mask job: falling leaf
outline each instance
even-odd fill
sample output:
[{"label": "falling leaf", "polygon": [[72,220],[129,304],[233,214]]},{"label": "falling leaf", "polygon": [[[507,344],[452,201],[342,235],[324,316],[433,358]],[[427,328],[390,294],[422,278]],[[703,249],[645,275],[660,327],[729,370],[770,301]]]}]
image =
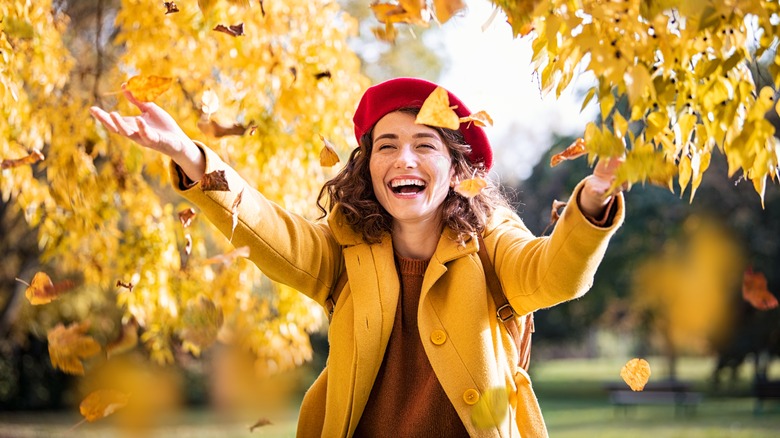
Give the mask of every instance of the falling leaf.
[{"label": "falling leaf", "polygon": [[118,287],[123,287],[129,290],[129,292],[132,292],[134,285],[131,283],[125,283],[118,279],[115,286]]},{"label": "falling leaf", "polygon": [[234,260],[240,257],[248,258],[250,254],[250,250],[248,246],[242,246],[231,251],[227,253],[206,259],[203,263],[208,265],[209,264],[223,264],[228,265]]},{"label": "falling leaf", "polygon": [[186,208],[178,213],[178,217],[183,227],[184,228],[188,228],[191,224],[196,215],[196,213],[193,208]]},{"label": "falling leaf", "polygon": [[503,422],[507,414],[509,401],[506,389],[502,387],[491,388],[484,392],[472,409],[471,418],[473,425],[478,429],[486,429],[499,427]]},{"label": "falling leaf", "polygon": [[436,16],[439,23],[445,23],[453,16],[466,8],[466,6],[463,0],[433,0],[434,7]]},{"label": "falling leaf", "polygon": [[59,298],[60,296],[74,287],[74,283],[69,280],[59,282],[55,285],[50,278],[45,272],[37,272],[34,276],[32,282],[28,286],[25,292],[25,296],[32,305],[37,305],[46,304]]},{"label": "falling leaf", "polygon": [[230,191],[229,186],[227,181],[225,177],[225,170],[217,170],[212,172],[205,174],[201,180],[201,189],[204,191]]},{"label": "falling leaf", "polygon": [[314,75],[315,79],[320,80],[326,78],[330,79],[332,76],[330,71],[322,71],[324,72],[319,72]]},{"label": "falling leaf", "polygon": [[212,30],[220,32],[225,33],[234,37],[240,36],[244,36],[244,23],[240,23],[236,25],[230,25],[226,26],[221,24],[216,25],[216,27]]},{"label": "falling leaf", "polygon": [[134,317],[131,317],[129,321],[122,324],[122,328],[118,337],[107,344],[105,348],[107,357],[109,358],[129,351],[136,347],[138,343],[138,324]]},{"label": "falling leaf", "polygon": [[479,111],[468,116],[459,118],[459,123],[467,123],[472,122],[481,127],[491,126],[493,125],[493,121],[491,117],[487,112],[483,111]]},{"label": "falling leaf", "polygon": [[200,294],[195,298],[188,301],[182,316],[182,320],[184,328],[181,332],[184,348],[189,350],[198,355],[200,350],[209,346],[216,341],[218,332],[223,323],[223,315],[221,309],[207,296]]},{"label": "falling leaf", "polygon": [[743,299],[749,303],[755,308],[759,310],[770,310],[778,307],[778,300],[768,289],[767,279],[762,272],[755,272],[749,267],[743,274],[742,291]]},{"label": "falling leaf", "polygon": [[340,159],[333,144],[321,135],[320,136],[324,144],[324,145],[320,153],[320,162],[321,166],[326,167],[331,167],[338,163]]},{"label": "falling leaf", "polygon": [[149,102],[153,101],[163,93],[168,90],[173,80],[172,78],[156,76],[144,76],[138,75],[130,78],[125,85],[125,90],[129,91],[138,100],[144,102]]},{"label": "falling leaf", "polygon": [[252,432],[256,428],[268,425],[271,425],[272,423],[269,419],[265,418],[260,418],[256,423],[249,427],[249,431]]},{"label": "falling leaf", "polygon": [[163,2],[164,5],[166,9],[166,15],[169,14],[179,12],[178,6],[177,6],[175,2],[171,1],[172,2]]},{"label": "falling leaf", "polygon": [[582,138],[578,138],[569,146],[563,151],[559,153],[554,155],[551,159],[550,164],[551,167],[555,167],[563,161],[568,160],[572,160],[577,158],[587,153],[585,140]]},{"label": "falling leaf", "polygon": [[80,404],[79,408],[81,413],[88,422],[93,422],[106,417],[112,414],[117,410],[126,406],[130,398],[129,394],[117,390],[107,389],[102,390],[97,390],[89,394]]},{"label": "falling leaf", "polygon": [[243,188],[236,197],[233,202],[231,206],[232,226],[231,231],[231,235],[229,240],[232,242],[233,235],[238,224],[239,220],[239,212],[238,208],[242,200],[243,193],[245,192]]},{"label": "falling leaf", "polygon": [[629,386],[634,391],[642,391],[650,376],[651,372],[649,364],[645,359],[635,358],[628,361],[623,367],[620,372],[621,377]]},{"label": "falling leaf", "polygon": [[0,163],[0,169],[5,169],[12,168],[24,165],[29,165],[45,159],[44,155],[37,149],[33,149],[33,151],[28,155],[24,157],[16,159],[3,159]]},{"label": "falling leaf", "polygon": [[201,111],[207,115],[215,114],[218,111],[220,104],[219,98],[216,93],[212,90],[205,90],[201,98]]},{"label": "falling leaf", "polygon": [[84,367],[81,360],[88,358],[95,355],[100,352],[101,348],[99,344],[91,337],[85,334],[89,327],[89,322],[82,323],[73,323],[66,328],[62,323],[47,332],[48,348],[51,362],[54,367],[70,374],[80,375],[84,375]]},{"label": "falling leaf", "polygon": [[240,136],[245,134],[247,130],[255,127],[248,127],[245,125],[237,123],[228,124],[224,124],[211,118],[205,113],[203,113],[201,118],[199,118],[197,125],[200,130],[209,137],[219,138],[233,135]]},{"label": "falling leaf", "polygon": [[474,177],[459,182],[454,186],[454,190],[461,195],[468,198],[472,198],[476,196],[487,186],[487,182],[484,178],[478,177]]},{"label": "falling leaf", "polygon": [[460,125],[460,120],[454,109],[449,106],[449,100],[448,93],[443,87],[437,87],[425,100],[416,118],[415,123],[457,130]]}]

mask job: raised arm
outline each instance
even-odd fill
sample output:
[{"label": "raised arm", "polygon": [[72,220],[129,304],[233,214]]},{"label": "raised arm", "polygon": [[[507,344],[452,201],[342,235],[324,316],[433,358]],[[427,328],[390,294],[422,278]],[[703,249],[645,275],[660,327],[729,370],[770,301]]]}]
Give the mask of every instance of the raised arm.
[{"label": "raised arm", "polygon": [[164,110],[152,102],[142,102],[138,100],[128,91],[124,90],[125,97],[140,110],[142,114],[135,116],[124,116],[115,111],[108,112],[96,106],[90,108],[91,114],[111,132],[122,135],[134,141],[140,145],[159,152],[169,157],[180,166],[191,181],[199,181],[204,175],[206,163],[201,151],[179,126],[175,120]]}]

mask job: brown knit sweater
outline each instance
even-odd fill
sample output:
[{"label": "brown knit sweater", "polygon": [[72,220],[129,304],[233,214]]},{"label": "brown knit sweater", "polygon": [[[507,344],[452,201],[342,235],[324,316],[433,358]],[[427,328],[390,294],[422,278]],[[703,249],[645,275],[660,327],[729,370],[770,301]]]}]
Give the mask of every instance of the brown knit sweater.
[{"label": "brown knit sweater", "polygon": [[412,260],[395,255],[401,283],[401,293],[392,331],[384,358],[365,409],[355,432],[355,437],[391,437],[396,438],[419,437],[468,437],[466,430],[439,382],[426,356],[417,325],[418,307],[424,274],[429,260]]}]

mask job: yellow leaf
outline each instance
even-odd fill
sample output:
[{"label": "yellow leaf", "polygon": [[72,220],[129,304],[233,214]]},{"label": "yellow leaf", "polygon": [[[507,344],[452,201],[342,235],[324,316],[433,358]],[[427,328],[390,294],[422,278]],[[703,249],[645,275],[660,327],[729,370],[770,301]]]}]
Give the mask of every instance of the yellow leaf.
[{"label": "yellow leaf", "polygon": [[125,89],[131,92],[136,99],[143,102],[149,102],[153,101],[163,93],[168,90],[172,82],[172,78],[156,76],[134,76],[128,80],[125,86]]},{"label": "yellow leaf", "polygon": [[692,168],[691,159],[685,154],[681,159],[678,166],[678,180],[680,187],[680,195],[681,197],[691,179],[692,173]]},{"label": "yellow leaf", "polygon": [[64,293],[73,288],[74,283],[68,280],[54,284],[45,272],[39,272],[34,275],[32,282],[25,291],[25,296],[32,305],[37,305],[46,304],[57,299]]},{"label": "yellow leaf", "polygon": [[449,105],[449,99],[447,91],[441,87],[437,87],[425,100],[416,118],[415,123],[457,130],[460,125],[459,117]]},{"label": "yellow leaf", "polygon": [[118,409],[125,407],[129,400],[129,394],[116,390],[106,389],[108,390],[97,390],[89,394],[80,404],[80,412],[88,422],[93,422],[106,417],[112,414]]},{"label": "yellow leaf", "polygon": [[340,159],[333,144],[321,135],[320,136],[324,144],[320,152],[320,165],[324,167],[331,167],[337,164],[340,160]]},{"label": "yellow leaf", "polygon": [[182,316],[182,320],[184,327],[181,333],[181,337],[185,342],[185,347],[196,353],[201,349],[209,346],[216,340],[218,332],[223,323],[223,317],[222,310],[207,296],[201,294],[195,298],[188,301]]},{"label": "yellow leaf", "polygon": [[479,177],[473,177],[475,178],[466,179],[460,182],[455,185],[454,190],[461,195],[468,198],[472,198],[476,196],[487,186],[487,182],[483,178]]},{"label": "yellow leaf", "polygon": [[651,372],[650,365],[645,359],[635,358],[628,361],[623,367],[620,372],[621,377],[629,386],[634,391],[642,391],[644,387],[649,379]]},{"label": "yellow leaf", "polygon": [[624,80],[626,84],[629,103],[629,105],[633,105],[644,96],[646,90],[650,89],[651,93],[655,90],[652,86],[652,79],[647,69],[644,65],[639,64],[631,67],[624,73]]},{"label": "yellow leaf", "polygon": [[491,126],[493,125],[493,121],[491,117],[487,112],[483,111],[479,111],[468,116],[459,118],[459,123],[467,123],[472,122],[478,126],[482,127]]},{"label": "yellow leaf", "polygon": [[101,348],[99,344],[91,337],[85,334],[89,327],[89,323],[73,323],[66,328],[62,323],[47,332],[48,345],[48,349],[51,362],[54,367],[70,374],[80,375],[84,375],[84,367],[81,360],[95,355],[100,352]]},{"label": "yellow leaf", "polygon": [[501,386],[489,389],[483,393],[472,409],[471,418],[473,425],[478,429],[486,429],[499,427],[507,416],[509,401],[507,390]]},{"label": "yellow leaf", "polygon": [[136,347],[138,343],[138,329],[139,327],[137,321],[132,316],[129,322],[122,324],[122,329],[119,336],[111,342],[107,344],[105,348],[107,357],[109,358],[129,351]]},{"label": "yellow leaf", "polygon": [[446,22],[454,15],[460,11],[466,8],[466,6],[463,0],[433,0],[434,7],[436,16],[438,20],[442,24]]}]

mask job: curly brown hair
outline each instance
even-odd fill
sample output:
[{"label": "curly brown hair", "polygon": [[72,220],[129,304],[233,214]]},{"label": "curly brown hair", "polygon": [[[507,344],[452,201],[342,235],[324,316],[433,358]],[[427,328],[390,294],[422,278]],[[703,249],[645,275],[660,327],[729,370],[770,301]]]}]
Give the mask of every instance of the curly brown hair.
[{"label": "curly brown hair", "polygon": [[[374,194],[369,165],[371,156],[373,135],[373,128],[361,137],[359,147],[353,150],[345,167],[333,178],[325,183],[318,196],[317,204],[322,213],[322,219],[338,204],[341,208],[347,224],[368,243],[378,243],[384,233],[391,233],[393,218],[381,205]],[[468,158],[471,148],[466,144],[461,131],[437,127],[430,127],[437,131],[449,149],[456,181],[477,177],[484,178],[488,185],[477,195],[471,198],[460,195],[451,188],[442,204],[442,223],[456,232],[458,242],[466,242],[472,236],[483,231],[494,210],[499,206],[509,207],[509,203],[496,185],[487,178],[487,172],[482,163],[472,165]],[[420,111],[416,106],[398,109],[398,111],[415,115]],[[322,204],[326,196],[328,201],[327,208]]]}]

